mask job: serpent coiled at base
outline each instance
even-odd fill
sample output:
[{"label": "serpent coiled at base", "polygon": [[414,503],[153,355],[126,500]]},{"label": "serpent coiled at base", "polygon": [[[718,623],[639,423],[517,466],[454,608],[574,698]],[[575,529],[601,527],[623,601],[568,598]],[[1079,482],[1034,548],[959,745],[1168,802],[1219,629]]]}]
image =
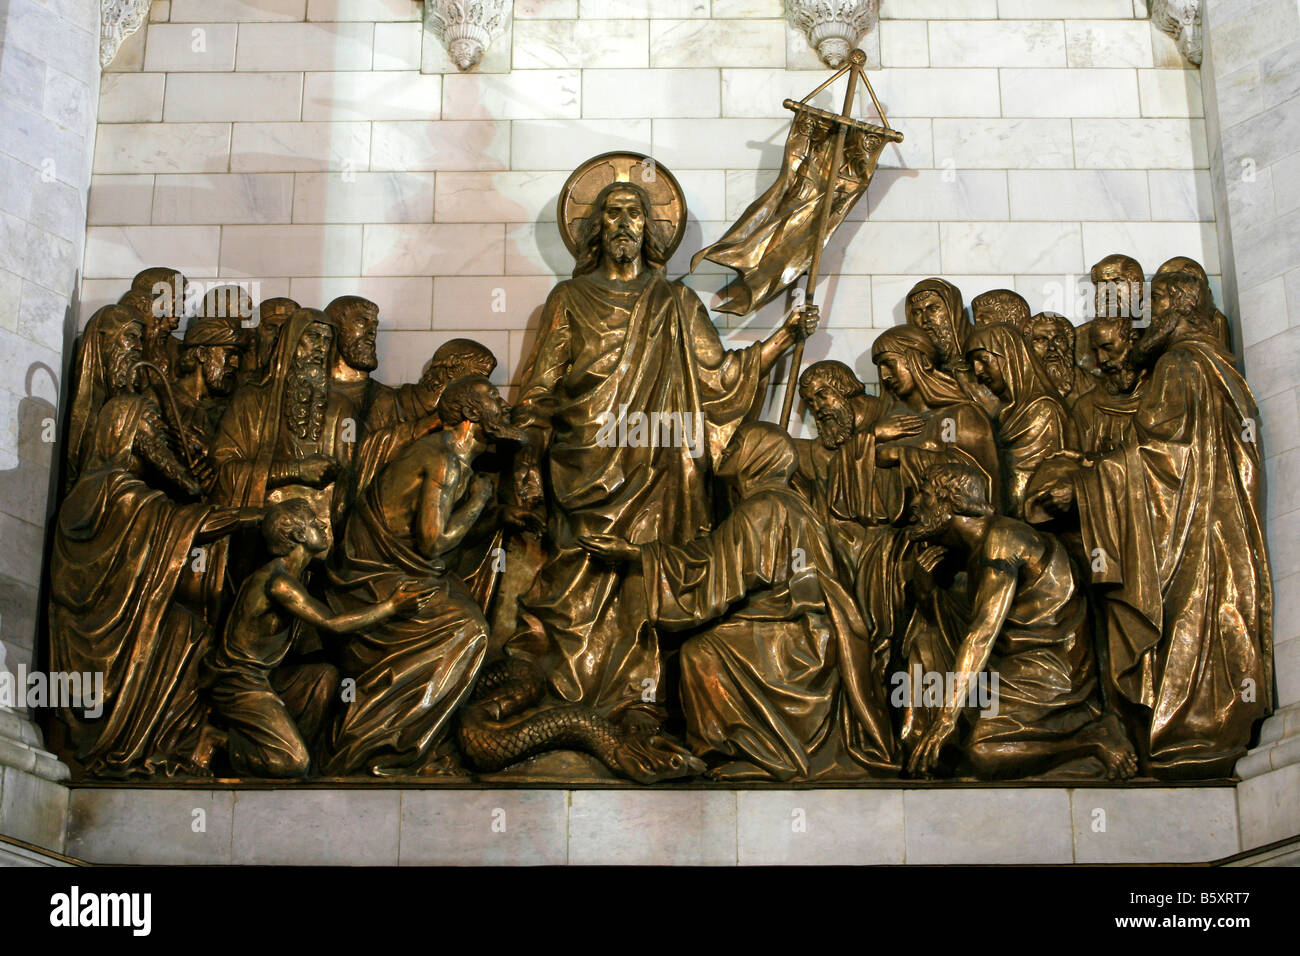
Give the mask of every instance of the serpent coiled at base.
[{"label": "serpent coiled at base", "polygon": [[525,715],[521,713],[541,701],[545,693],[545,678],[536,666],[525,659],[508,657],[484,667],[461,717],[458,738],[464,757],[477,772],[493,772],[540,753],[565,749],[590,753],[615,772],[646,784],[696,774],[705,770],[703,762],[664,737],[641,738],[624,734],[593,708],[581,705],[559,705]]}]

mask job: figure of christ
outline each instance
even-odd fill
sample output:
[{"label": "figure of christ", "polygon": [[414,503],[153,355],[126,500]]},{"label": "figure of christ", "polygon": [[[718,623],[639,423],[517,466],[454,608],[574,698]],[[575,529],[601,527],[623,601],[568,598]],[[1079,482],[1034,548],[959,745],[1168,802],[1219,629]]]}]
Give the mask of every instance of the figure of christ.
[{"label": "figure of christ", "polygon": [[836,561],[820,515],[790,484],[798,460],[794,442],[780,426],[752,421],[738,427],[716,472],[733,490],[734,508],[712,531],[680,546],[652,540],[639,546],[615,534],[585,534],[581,540],[599,559],[636,565],[651,619],[667,631],[690,631],[680,649],[682,701],[690,750],[711,764],[708,774],[716,780],[822,781],[897,774],[897,751],[882,683],[873,672],[865,631],[849,594],[837,581]]},{"label": "figure of christ", "polygon": [[1142,730],[1138,741],[1151,774],[1173,779],[1227,776],[1249,745],[1255,722],[1269,713],[1272,701],[1273,592],[1263,525],[1260,451],[1255,435],[1259,407],[1220,339],[1220,325],[1206,283],[1194,272],[1158,274],[1151,284],[1152,323],[1139,341],[1140,354],[1155,359],[1124,440],[1104,453],[1060,457],[1044,466],[1030,490],[1031,500],[1046,511],[1060,513],[1076,505],[1085,548],[1102,559],[1091,562],[1092,584],[1107,606],[1106,633],[1109,679],[1123,708]]},{"label": "figure of christ", "polygon": [[355,681],[355,693],[331,728],[324,772],[335,777],[364,771],[376,776],[463,773],[451,752],[451,717],[470,693],[486,653],[488,629],[484,614],[459,577],[449,567],[459,546],[494,493],[491,478],[473,473],[473,460],[486,449],[490,438],[517,439],[523,435],[510,424],[510,409],[485,377],[473,376],[456,380],[443,390],[437,412],[443,427],[412,442],[361,493],[348,520],[327,597],[336,612],[355,610],[384,599],[404,580],[417,580],[437,589],[437,599],[409,619],[392,619],[356,633],[339,649],[342,674]]},{"label": "figure of christ", "polygon": [[[911,536],[930,545],[915,558],[916,580],[926,588],[947,549],[966,561],[971,617],[955,655],[950,692],[907,757],[908,771],[923,776],[937,770],[944,744],[956,742],[967,766],[982,778],[1017,777],[1051,772],[1104,774],[1108,778],[1128,778],[1138,770],[1135,752],[1115,714],[1101,712],[1085,599],[1066,550],[1058,540],[1019,521],[996,514],[985,489],[984,476],[968,465],[951,462],[933,465],[924,473]],[[961,719],[974,698],[972,684],[985,679],[991,682],[968,731],[958,739]],[[1087,757],[1100,763],[1077,763]]]},{"label": "figure of christ", "polygon": [[[530,437],[515,458],[511,504],[549,517],[549,554],[521,607],[525,624],[507,644],[508,652],[535,659],[547,675],[550,694],[560,701],[586,704],[620,723],[653,734],[665,716],[662,659],[640,584],[588,554],[578,543],[578,535],[608,532],[638,543],[685,543],[712,527],[711,471],[731,434],[756,405],[765,375],[778,357],[816,326],[816,309],[798,310],[767,340],[737,351],[725,350],[702,302],[691,288],[663,276],[667,248],[644,189],[634,183],[615,182],[601,190],[581,228],[574,277],[558,284],[547,299],[535,348],[522,373],[516,421]],[[628,415],[670,423],[670,429],[621,427]]]},{"label": "figure of christ", "polygon": [[325,633],[343,635],[417,613],[430,602],[436,589],[421,581],[404,580],[383,600],[348,613],[335,613],[310,595],[300,580],[308,565],[329,548],[328,528],[304,499],[287,499],[268,508],[260,526],[271,560],[244,579],[231,608],[223,633],[204,662],[204,682],[224,730],[209,732],[215,746],[224,745],[235,774],[279,778],[307,777],[313,755],[339,688],[338,671],[329,663],[284,664],[293,642],[291,622],[299,620]]}]

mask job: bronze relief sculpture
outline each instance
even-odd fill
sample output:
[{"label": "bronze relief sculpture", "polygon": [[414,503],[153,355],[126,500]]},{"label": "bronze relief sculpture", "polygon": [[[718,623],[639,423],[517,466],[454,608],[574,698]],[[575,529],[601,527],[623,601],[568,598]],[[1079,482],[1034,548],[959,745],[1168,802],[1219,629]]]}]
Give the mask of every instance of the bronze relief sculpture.
[{"label": "bronze relief sculpture", "polygon": [[[559,197],[559,226],[576,264],[552,290],[510,404],[487,379],[498,359],[472,339],[442,344],[417,382],[391,386],[378,380],[376,302],[344,295],[321,309],[215,289],[197,306],[176,269],[145,269],[120,301],[93,315],[80,342],[49,588],[51,669],[104,672],[103,713],[66,707],[53,738],[84,778],[354,779],[468,781],[845,783],[933,778],[1027,780],[1226,778],[1272,703],[1272,591],[1263,533],[1257,408],[1229,350],[1227,328],[1200,265],[1182,256],[1163,265],[1149,284],[1131,256],[1108,256],[1093,268],[1097,315],[1080,329],[1003,288],[974,296],[969,315],[955,284],[933,276],[905,296],[906,324],[880,333],[870,351],[882,388],[874,395],[842,360],[790,371],[816,434],[805,440],[760,419],[768,373],[818,327],[812,292],[765,341],[728,349],[698,294],[664,270],[685,231],[687,206],[673,174],[644,155],[603,154],[578,167]],[[800,103],[778,182],[707,255],[738,272],[727,301],[745,309],[817,271],[824,243],[869,181],[881,148],[902,134]]]}]

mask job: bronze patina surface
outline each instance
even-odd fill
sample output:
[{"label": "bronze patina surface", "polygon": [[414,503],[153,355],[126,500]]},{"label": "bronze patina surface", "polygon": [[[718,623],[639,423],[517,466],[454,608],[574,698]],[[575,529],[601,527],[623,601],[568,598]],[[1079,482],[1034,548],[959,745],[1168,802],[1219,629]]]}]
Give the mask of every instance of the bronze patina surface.
[{"label": "bronze patina surface", "polygon": [[48,644],[51,670],[103,673],[104,700],[61,709],[50,736],[82,780],[289,780],[693,783],[867,785],[910,780],[1201,780],[1227,777],[1272,706],[1272,588],[1263,526],[1258,414],[1200,264],[1178,256],[1147,277],[1129,254],[1109,255],[1092,268],[1097,315],[1080,329],[1003,288],[976,295],[969,313],[952,282],[928,277],[904,297],[905,324],[881,333],[871,349],[881,388],[872,395],[843,355],[790,373],[813,427],[808,439],[760,419],[768,374],[818,327],[812,289],[823,247],[868,183],[882,148],[902,134],[847,115],[797,104],[784,169],[729,232],[697,255],[734,266],[741,288],[727,300],[745,313],[809,274],[808,294],[764,341],[728,348],[696,291],[664,271],[688,221],[683,193],[669,170],[642,154],[603,153],[575,169],[558,198],[559,229],[575,260],[572,276],[553,286],[509,404],[488,379],[498,359],[472,339],[444,343],[416,383],[383,384],[375,350],[379,305],[348,295],[317,308],[216,290],[178,332],[188,295],[176,269],[150,268],[89,321],[77,347],[63,496],[52,533]]}]

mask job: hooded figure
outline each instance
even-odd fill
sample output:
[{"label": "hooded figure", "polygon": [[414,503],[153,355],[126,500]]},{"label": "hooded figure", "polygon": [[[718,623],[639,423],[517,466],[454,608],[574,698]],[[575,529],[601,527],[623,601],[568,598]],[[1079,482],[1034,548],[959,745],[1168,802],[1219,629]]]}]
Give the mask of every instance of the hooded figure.
[{"label": "hooded figure", "polygon": [[1071,415],[1064,405],[1047,372],[1018,329],[1006,323],[979,327],[968,339],[966,349],[980,379],[1003,403],[996,416],[996,435],[1000,454],[1003,489],[1003,513],[1024,520],[1025,493],[1034,469],[1060,450],[1077,448],[1077,432]]},{"label": "hooded figure", "polygon": [[[905,310],[908,324],[925,333],[934,343],[938,351],[940,368],[951,373],[955,369],[969,369],[966,359],[966,341],[974,328],[966,321],[961,290],[943,278],[931,277],[915,284],[906,297]],[[923,309],[914,311],[914,301],[926,292],[935,294],[941,301],[941,309],[935,313]]]},{"label": "hooded figure", "polygon": [[[59,509],[50,566],[50,666],[55,672],[104,674],[103,698],[62,710],[77,758],[90,775],[113,777],[179,773],[187,770],[207,714],[199,696],[197,667],[211,634],[203,618],[174,598],[194,546],[230,529],[236,513],[203,504],[178,504],[136,475],[146,469],[136,453],[137,437],[157,407],[144,395],[123,391],[100,408],[86,440],[85,468]],[[90,712],[102,706],[102,717]]]},{"label": "hooded figure", "polygon": [[95,422],[98,414],[113,393],[127,385],[111,383],[112,372],[107,366],[111,353],[108,340],[118,337],[126,327],[133,323],[137,326],[142,341],[145,324],[134,312],[120,305],[108,305],[97,310],[87,322],[77,355],[77,368],[66,449],[66,468],[65,491],[72,487],[80,473],[95,433]]},{"label": "hooded figure", "polygon": [[705,627],[687,640],[681,648],[681,696],[687,724],[687,743],[694,753],[716,758],[712,776],[719,779],[821,780],[895,774],[898,761],[882,684],[874,680],[862,621],[847,592],[836,581],[835,556],[817,513],[789,484],[798,460],[794,441],[777,425],[759,422],[739,426],[717,473],[731,485],[737,500],[732,512],[713,532],[679,547],[653,541],[640,547],[649,616],[667,630]]},{"label": "hooded figure", "polygon": [[304,308],[293,312],[280,331],[263,381],[242,386],[235,394],[219,425],[211,453],[218,472],[216,499],[228,504],[260,507],[269,502],[295,497],[306,497],[318,514],[337,520],[343,512],[346,482],[336,478],[349,468],[355,444],[358,415],[352,402],[331,386],[330,373],[335,361],[336,324],[325,312]]}]

